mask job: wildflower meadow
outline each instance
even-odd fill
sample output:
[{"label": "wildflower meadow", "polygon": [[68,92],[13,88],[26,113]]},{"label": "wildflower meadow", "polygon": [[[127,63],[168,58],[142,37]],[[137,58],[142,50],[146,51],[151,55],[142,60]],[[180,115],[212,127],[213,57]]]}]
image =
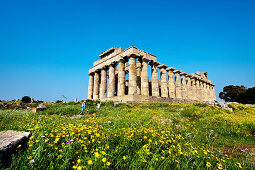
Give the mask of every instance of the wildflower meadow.
[{"label": "wildflower meadow", "polygon": [[0,130],[12,130],[27,131],[32,133],[28,143],[24,146],[17,148],[17,153],[13,155],[10,169],[75,169],[79,170],[84,169],[252,169],[255,165],[254,155],[255,145],[255,108],[248,106],[231,104],[232,112],[216,106],[211,106],[200,103],[189,104],[165,103],[121,104],[115,105],[111,102],[103,102],[100,110],[96,111],[96,103],[92,101],[89,100],[83,116],[75,116],[81,114],[80,103],[47,103],[47,110],[36,113],[26,110],[0,110]]}]

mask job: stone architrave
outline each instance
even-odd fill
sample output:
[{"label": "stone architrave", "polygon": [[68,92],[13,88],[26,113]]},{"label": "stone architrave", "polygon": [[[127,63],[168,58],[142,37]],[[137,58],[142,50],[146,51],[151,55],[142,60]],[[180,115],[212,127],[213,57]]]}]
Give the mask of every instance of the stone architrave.
[{"label": "stone architrave", "polygon": [[140,59],[139,58],[137,64],[136,62],[137,70],[137,94],[140,95],[141,93],[141,74],[142,64]]},{"label": "stone architrave", "polygon": [[94,84],[93,99],[95,100],[99,99],[99,74],[100,74],[98,69],[95,73],[94,80]]},{"label": "stone architrave", "polygon": [[167,82],[167,78],[166,71],[167,65],[163,64],[161,65],[158,66],[158,67],[160,70],[161,88],[161,97],[168,97],[168,91]]},{"label": "stone architrave", "polygon": [[101,71],[101,78],[100,93],[100,99],[102,99],[106,98],[107,86],[107,67],[103,67]]},{"label": "stone architrave", "polygon": [[181,71],[180,70],[176,70],[175,72],[174,70],[175,80],[175,87],[176,99],[182,99],[181,89],[180,76]]},{"label": "stone architrave", "polygon": [[159,86],[158,73],[157,66],[161,63],[157,62],[150,62],[151,68],[152,69],[151,72],[152,76],[151,76],[152,92],[152,96],[160,97],[159,96]]},{"label": "stone architrave", "polygon": [[94,84],[93,86],[94,80],[94,74],[92,73],[89,74],[89,79],[88,92],[88,99],[92,99],[93,97],[92,98],[93,94],[93,88]]},{"label": "stone architrave", "polygon": [[114,97],[115,87],[115,65],[116,67],[115,63],[111,63],[113,64],[110,64],[109,69],[109,81],[108,85],[109,83],[108,88],[108,97]]},{"label": "stone architrave", "polygon": [[131,95],[136,94],[137,92],[137,77],[136,70],[137,72],[136,67],[136,57],[135,55],[131,55],[129,61],[129,85],[128,94]]},{"label": "stone architrave", "polygon": [[168,84],[169,98],[176,98],[175,91],[175,83],[173,71],[176,69],[172,67],[170,67],[165,70],[168,71]]},{"label": "stone architrave", "polygon": [[149,88],[148,73],[148,59],[144,58],[142,60],[142,65],[141,80],[141,95],[149,96]]},{"label": "stone architrave", "polygon": [[185,99],[186,101],[187,97],[187,88],[186,90],[187,86],[186,77],[187,73],[183,72],[181,74],[180,72],[181,78],[181,91],[182,99]]},{"label": "stone architrave", "polygon": [[192,94],[191,81],[191,75],[187,74],[189,75],[186,75],[186,79],[187,83],[186,88],[187,92],[186,95],[187,93],[187,98],[186,99],[192,100]]},{"label": "stone architrave", "polygon": [[125,63],[124,59],[120,59],[119,61],[118,70],[118,96],[126,95],[125,94]]}]

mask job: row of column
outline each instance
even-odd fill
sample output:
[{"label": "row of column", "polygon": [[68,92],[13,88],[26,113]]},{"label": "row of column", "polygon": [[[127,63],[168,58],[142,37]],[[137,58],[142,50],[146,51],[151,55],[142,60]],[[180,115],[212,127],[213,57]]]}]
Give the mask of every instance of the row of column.
[{"label": "row of column", "polygon": [[[201,101],[205,101],[216,100],[215,95],[214,85],[198,77],[189,75],[179,70],[173,71],[176,70],[172,67],[167,68],[166,64],[159,65],[159,62],[150,61],[146,58],[139,58],[138,63],[136,61],[136,56],[132,54],[129,58],[129,64],[128,69],[129,73],[128,88],[128,94],[130,95],[137,94],[147,96],[149,96],[150,94],[148,70],[148,65],[151,65],[151,96],[170,98],[180,99]],[[100,98],[101,99],[108,97],[112,97],[115,95],[116,82],[117,86],[117,95],[121,96],[125,95],[125,70],[126,62],[123,58],[118,61],[118,69],[116,69],[117,63],[115,62],[93,73],[89,73],[89,77],[88,98],[96,100]],[[109,72],[108,89],[107,91],[107,71],[109,68]],[[160,70],[160,82],[158,76],[158,67]],[[116,73],[117,75],[117,82],[115,78]]]}]

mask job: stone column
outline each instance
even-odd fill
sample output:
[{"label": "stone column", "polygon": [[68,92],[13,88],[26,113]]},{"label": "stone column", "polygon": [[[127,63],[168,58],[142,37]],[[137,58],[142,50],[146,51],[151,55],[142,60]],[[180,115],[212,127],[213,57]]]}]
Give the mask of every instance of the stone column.
[{"label": "stone column", "polygon": [[210,82],[209,88],[210,86],[210,99],[211,101],[214,100],[213,97],[213,86]]},{"label": "stone column", "polygon": [[142,66],[141,59],[138,59],[138,62],[136,63],[137,69],[137,94],[139,94],[140,96],[141,92],[141,72]]},{"label": "stone column", "polygon": [[206,81],[202,79],[202,93],[201,97],[202,95],[202,100],[205,101],[207,100],[207,94],[206,85]]},{"label": "stone column", "polygon": [[89,79],[88,92],[88,99],[92,99],[93,97],[92,98],[93,94],[93,88],[94,84],[93,86],[94,80],[94,74],[93,73],[89,73]]},{"label": "stone column", "polygon": [[210,101],[210,95],[209,82],[206,82],[206,90],[207,96],[206,101]]},{"label": "stone column", "polygon": [[94,88],[93,95],[93,99],[96,100],[99,98],[99,74],[100,74],[98,69],[95,73],[94,80]]},{"label": "stone column", "polygon": [[175,75],[175,88],[176,98],[178,99],[182,99],[181,89],[180,76],[181,71],[179,70],[177,70],[173,72]]},{"label": "stone column", "polygon": [[175,69],[176,68],[170,67],[165,70],[168,71],[168,84],[169,98],[176,98],[175,91],[175,84],[173,72]]},{"label": "stone column", "polygon": [[109,67],[109,74],[108,89],[108,97],[114,97],[115,87],[115,65],[116,67],[115,63],[112,63]]},{"label": "stone column", "polygon": [[195,97],[197,101],[200,101],[200,87],[199,78],[197,77],[195,77],[195,81],[196,85],[195,83],[196,87],[196,88],[195,96],[197,97]]},{"label": "stone column", "polygon": [[191,75],[188,74],[186,77],[187,84],[186,88],[187,92],[186,95],[187,93],[187,99],[192,100],[192,94],[191,81]]},{"label": "stone column", "polygon": [[150,62],[150,64],[152,68],[151,72],[152,76],[151,76],[152,92],[152,96],[160,97],[159,96],[159,84],[158,75],[157,66],[161,63],[157,62],[152,62],[154,61]]},{"label": "stone column", "polygon": [[118,70],[118,96],[126,95],[125,94],[125,63],[124,59],[120,59],[119,61]]},{"label": "stone column", "polygon": [[187,87],[186,77],[187,73],[183,72],[179,74],[181,75],[181,91],[182,99],[185,99],[186,101],[187,97],[187,92],[186,85]]},{"label": "stone column", "polygon": [[168,97],[168,94],[167,81],[166,71],[167,65],[163,64],[161,65],[158,66],[158,67],[160,70],[161,88],[161,97]]},{"label": "stone column", "polygon": [[203,101],[203,84],[201,78],[199,78],[199,93],[198,91],[199,95],[199,101]]},{"label": "stone column", "polygon": [[102,99],[106,98],[107,84],[107,68],[105,67],[103,67],[101,71],[101,79],[100,94],[100,99]]},{"label": "stone column", "polygon": [[190,92],[191,90],[191,95],[190,99],[192,100],[196,100],[196,80],[194,76],[189,77],[191,78],[191,88]]},{"label": "stone column", "polygon": [[215,88],[215,84],[212,84],[213,88],[212,86],[213,96],[213,100],[216,100],[215,90],[214,86]]},{"label": "stone column", "polygon": [[131,95],[136,94],[137,92],[137,82],[136,67],[136,56],[132,55],[131,54],[129,61],[129,85],[128,94]]},{"label": "stone column", "polygon": [[141,95],[149,96],[149,88],[148,73],[148,59],[144,58],[142,60],[142,65],[141,80]]}]

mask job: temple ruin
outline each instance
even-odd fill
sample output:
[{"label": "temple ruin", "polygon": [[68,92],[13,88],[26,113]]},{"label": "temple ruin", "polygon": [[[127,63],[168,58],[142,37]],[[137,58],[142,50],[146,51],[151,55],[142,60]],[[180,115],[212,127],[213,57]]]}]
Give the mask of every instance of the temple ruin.
[{"label": "temple ruin", "polygon": [[216,100],[214,85],[210,82],[212,81],[207,79],[207,72],[198,72],[189,74],[168,66],[157,61],[157,57],[154,55],[139,49],[133,46],[125,50],[121,47],[119,48],[113,47],[104,52],[99,55],[100,59],[94,62],[93,66],[89,70],[88,99],[105,101],[109,100],[121,102],[207,102]]}]

